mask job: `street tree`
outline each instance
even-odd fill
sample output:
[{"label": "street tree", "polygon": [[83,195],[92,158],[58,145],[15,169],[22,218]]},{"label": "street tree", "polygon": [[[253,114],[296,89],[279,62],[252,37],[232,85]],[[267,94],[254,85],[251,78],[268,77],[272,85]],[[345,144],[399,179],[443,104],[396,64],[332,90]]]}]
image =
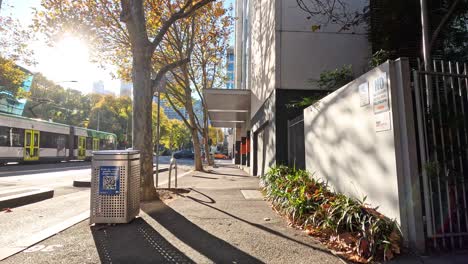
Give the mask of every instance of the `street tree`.
[{"label": "street tree", "polygon": [[65,31],[75,34],[86,35],[90,42],[95,48],[94,56],[103,64],[109,64],[119,66],[119,75],[130,77],[133,83],[133,135],[132,139],[134,148],[140,150],[141,156],[141,200],[153,199],[156,195],[153,178],[152,156],[153,152],[152,141],[152,98],[154,90],[165,73],[169,70],[177,67],[186,62],[188,58],[173,62],[160,68],[155,74],[153,70],[153,57],[170,27],[177,21],[196,15],[198,10],[214,0],[147,0],[99,0],[95,1],[81,0],[42,0],[43,10],[36,11],[35,24],[37,29],[45,33],[52,40]]},{"label": "street tree", "polygon": [[[217,3],[205,11],[198,19],[203,22],[196,24],[196,31],[191,60],[188,67],[190,80],[195,91],[201,103],[203,116],[202,133],[204,140],[204,145],[205,153],[209,153],[209,121],[208,110],[203,93],[203,89],[208,89],[220,87],[226,83],[227,78],[225,69],[227,64],[226,57],[230,34],[232,33],[233,17],[229,15],[230,8],[226,10],[221,3]],[[209,165],[213,165],[213,160],[207,156]]]},{"label": "street tree", "polygon": [[6,96],[15,97],[26,97],[28,94],[21,89],[21,85],[27,76],[26,71],[17,65],[19,64],[26,66],[34,64],[33,53],[28,44],[30,43],[24,39],[32,39],[34,35],[28,29],[23,27],[18,19],[11,18],[11,15],[7,15],[9,6],[7,1],[4,5],[2,13],[5,14],[0,16],[0,92],[1,90],[0,97]]},{"label": "street tree", "polygon": [[169,119],[167,125],[168,125],[167,129],[167,133],[161,136],[161,142],[166,148],[170,150],[170,152],[183,148],[189,144],[191,140],[191,136],[190,132],[183,122],[179,120],[175,119]]},{"label": "street tree", "polygon": [[[221,3],[212,3],[205,8],[204,12],[191,20],[181,21],[172,26],[165,39],[165,49],[161,50],[161,61],[167,64],[175,57],[179,58],[190,57],[190,62],[170,71],[169,80],[167,86],[167,101],[179,115],[191,132],[195,156],[195,170],[202,170],[201,152],[199,134],[204,137],[205,154],[209,152],[208,141],[208,118],[206,104],[204,100],[202,90],[212,88],[217,83],[222,83],[220,71],[231,30],[232,18],[226,14],[226,10]],[[186,112],[180,111],[181,106]],[[201,112],[196,114],[197,110]]]}]

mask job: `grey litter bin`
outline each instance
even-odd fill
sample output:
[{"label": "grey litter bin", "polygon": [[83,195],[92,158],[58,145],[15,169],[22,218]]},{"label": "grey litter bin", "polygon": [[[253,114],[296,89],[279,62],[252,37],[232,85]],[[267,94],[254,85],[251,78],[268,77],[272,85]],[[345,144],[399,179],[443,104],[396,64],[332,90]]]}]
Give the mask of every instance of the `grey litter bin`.
[{"label": "grey litter bin", "polygon": [[139,214],[140,206],[140,155],[138,150],[108,150],[106,151],[93,151],[91,186],[91,198],[90,223],[128,223]]}]

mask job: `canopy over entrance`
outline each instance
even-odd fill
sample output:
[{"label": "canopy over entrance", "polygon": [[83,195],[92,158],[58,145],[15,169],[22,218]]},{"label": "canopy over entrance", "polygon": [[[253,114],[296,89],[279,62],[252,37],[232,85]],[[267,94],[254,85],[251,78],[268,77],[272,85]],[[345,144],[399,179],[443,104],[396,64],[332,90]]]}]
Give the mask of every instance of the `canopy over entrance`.
[{"label": "canopy over entrance", "polygon": [[212,127],[238,128],[242,125],[246,123],[249,117],[250,107],[250,90],[230,89],[204,89],[204,95]]}]

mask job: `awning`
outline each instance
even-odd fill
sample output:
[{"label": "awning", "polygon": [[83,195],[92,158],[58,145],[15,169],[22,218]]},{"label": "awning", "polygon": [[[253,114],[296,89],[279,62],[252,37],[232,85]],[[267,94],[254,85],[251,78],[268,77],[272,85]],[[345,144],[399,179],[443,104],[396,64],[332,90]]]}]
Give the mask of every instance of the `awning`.
[{"label": "awning", "polygon": [[205,89],[203,93],[206,103],[210,120],[212,126],[217,127],[227,127],[225,128],[239,127],[247,121],[249,117],[250,107],[250,90],[230,89]]}]

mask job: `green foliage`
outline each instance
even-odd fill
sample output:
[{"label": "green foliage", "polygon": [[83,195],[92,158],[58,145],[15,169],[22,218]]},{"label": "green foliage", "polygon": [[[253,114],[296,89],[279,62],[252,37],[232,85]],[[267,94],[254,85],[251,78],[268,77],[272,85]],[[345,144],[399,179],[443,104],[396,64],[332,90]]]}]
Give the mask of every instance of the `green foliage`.
[{"label": "green foliage", "polygon": [[350,65],[345,65],[340,68],[334,69],[336,70],[327,71],[323,71],[320,75],[319,81],[315,81],[320,89],[329,90],[333,91],[345,85],[354,79],[352,71],[352,66]]},{"label": "green foliage", "polygon": [[293,101],[289,104],[286,105],[287,108],[307,108],[307,107],[316,103],[321,99],[315,96],[311,96],[313,97],[305,97],[301,99],[303,100],[297,101]]},{"label": "green foliage", "polygon": [[26,74],[18,67],[16,65],[12,60],[6,59],[0,56],[0,91],[6,91],[15,97],[22,97],[23,95],[21,89],[21,85],[26,78]]},{"label": "green foliage", "polygon": [[391,52],[382,49],[380,50],[379,50],[373,54],[369,62],[369,66],[371,69],[380,65],[391,58],[392,54]]},{"label": "green foliage", "polygon": [[[394,253],[399,253],[401,235],[396,222],[387,218],[365,203],[366,198],[360,201],[342,194],[331,192],[328,187],[326,182],[316,179],[305,170],[298,170],[284,166],[277,166],[272,168],[261,178],[264,186],[267,199],[271,201],[276,209],[281,213],[287,216],[292,223],[306,229],[313,230],[327,236],[329,240],[334,236],[342,234],[353,234],[352,245],[354,252],[362,258],[369,260],[374,258],[387,259],[392,257]],[[361,244],[364,240],[369,246],[364,249]]]}]

